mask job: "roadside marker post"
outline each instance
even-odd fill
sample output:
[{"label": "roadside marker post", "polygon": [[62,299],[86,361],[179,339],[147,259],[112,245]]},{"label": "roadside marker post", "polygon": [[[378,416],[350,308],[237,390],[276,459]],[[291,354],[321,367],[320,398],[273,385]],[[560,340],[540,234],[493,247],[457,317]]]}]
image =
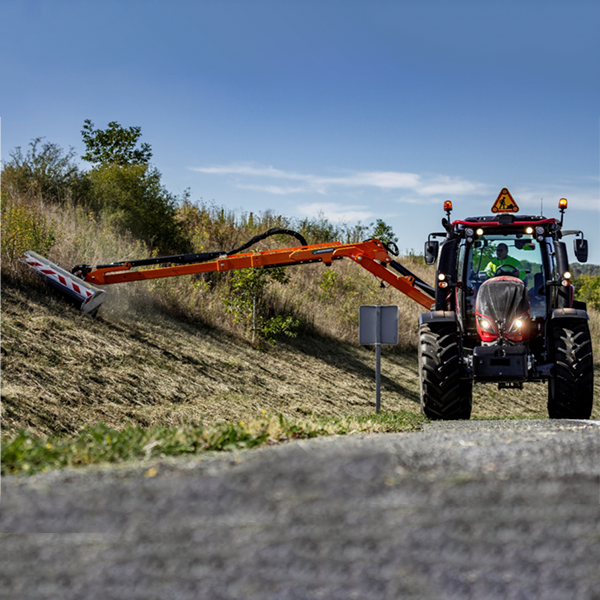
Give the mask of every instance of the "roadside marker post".
[{"label": "roadside marker post", "polygon": [[394,345],[398,344],[398,307],[395,305],[366,305],[359,308],[359,343],[362,345],[375,345],[376,349],[376,413],[380,413],[381,403],[381,344]]}]

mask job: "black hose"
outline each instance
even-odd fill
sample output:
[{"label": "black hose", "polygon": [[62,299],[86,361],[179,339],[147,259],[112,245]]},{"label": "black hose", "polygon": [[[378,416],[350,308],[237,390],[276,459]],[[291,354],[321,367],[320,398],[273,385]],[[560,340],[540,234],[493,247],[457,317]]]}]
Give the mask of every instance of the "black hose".
[{"label": "black hose", "polygon": [[[281,228],[272,228],[262,234],[256,235],[243,245],[229,252],[217,251],[156,257],[145,259],[127,260],[101,265],[96,265],[95,269],[120,266],[128,264],[132,267],[146,266],[169,263],[173,264],[183,264],[200,263],[214,260],[224,255],[229,256],[234,255],[273,235],[282,234],[289,235],[299,240],[302,246],[308,245],[304,237],[299,233],[292,230]],[[93,269],[88,265],[77,265],[72,269],[72,273],[83,278],[88,273]]]},{"label": "black hose", "polygon": [[293,236],[300,241],[301,246],[308,246],[307,242],[301,234],[292,230],[281,228],[272,228],[262,234],[259,234],[251,238],[248,242],[237,248],[226,253],[228,256],[236,254],[273,235],[281,234]]}]

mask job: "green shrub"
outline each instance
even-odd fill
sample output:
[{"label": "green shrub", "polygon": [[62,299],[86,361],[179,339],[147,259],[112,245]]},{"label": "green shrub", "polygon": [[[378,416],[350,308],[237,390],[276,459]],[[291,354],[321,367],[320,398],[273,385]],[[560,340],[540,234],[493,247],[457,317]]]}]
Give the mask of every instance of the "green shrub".
[{"label": "green shrub", "polygon": [[2,167],[2,185],[3,195],[8,195],[13,197],[40,198],[56,203],[62,204],[66,202],[80,203],[85,202],[89,191],[89,182],[74,161],[75,153],[73,149],[66,153],[58,144],[47,142],[42,143],[42,138],[35,138],[30,144],[29,150],[24,154],[19,146],[10,153],[10,160]]},{"label": "green shrub", "polygon": [[183,252],[189,250],[189,243],[184,236],[177,215],[178,199],[167,191],[161,184],[161,176],[158,170],[147,165],[131,165],[121,166],[115,163],[98,166],[87,173],[91,184],[90,203],[94,211],[104,214],[113,225],[129,233],[163,254]]},{"label": "green shrub", "polygon": [[586,302],[587,306],[600,311],[600,276],[588,275],[582,275],[574,279],[575,293],[576,300]]},{"label": "green shrub", "polygon": [[57,241],[57,236],[52,222],[43,215],[38,205],[23,199],[17,200],[4,196],[1,201],[1,249],[3,266],[11,265],[24,251],[31,250],[44,255],[48,253]]},{"label": "green shrub", "polygon": [[274,345],[277,336],[282,335],[294,338],[297,334],[296,330],[300,325],[299,321],[290,316],[276,315],[272,317],[267,316],[267,308],[265,298],[266,289],[269,283],[276,281],[284,285],[291,281],[283,266],[269,269],[251,268],[234,272],[231,279],[231,295],[222,299],[226,312],[233,315],[234,322],[243,324],[254,342],[256,336]]}]

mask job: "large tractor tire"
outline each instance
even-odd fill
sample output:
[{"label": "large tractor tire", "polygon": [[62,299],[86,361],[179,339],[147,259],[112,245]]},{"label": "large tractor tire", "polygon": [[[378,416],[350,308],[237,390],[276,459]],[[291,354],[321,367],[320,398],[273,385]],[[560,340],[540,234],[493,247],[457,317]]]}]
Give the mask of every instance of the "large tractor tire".
[{"label": "large tractor tire", "polygon": [[549,382],[548,393],[548,411],[550,418],[565,419],[588,419],[591,415],[593,403],[593,361],[591,337],[587,321],[579,321],[563,322],[559,321],[552,324],[552,333],[554,352],[554,372]]},{"label": "large tractor tire", "polygon": [[461,379],[462,367],[460,363],[460,353],[458,329],[455,323],[425,323],[420,326],[419,333],[419,365],[421,408],[424,415],[433,420],[446,420],[469,419],[471,414],[472,402],[472,381],[467,379]]}]

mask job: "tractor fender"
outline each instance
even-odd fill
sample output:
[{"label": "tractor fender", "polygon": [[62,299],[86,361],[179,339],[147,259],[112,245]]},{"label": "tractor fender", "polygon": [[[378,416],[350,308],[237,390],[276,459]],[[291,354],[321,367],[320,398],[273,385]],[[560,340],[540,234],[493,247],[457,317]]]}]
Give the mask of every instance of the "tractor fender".
[{"label": "tractor fender", "polygon": [[456,313],[453,311],[447,311],[437,310],[435,311],[427,312],[420,314],[419,319],[419,327],[425,324],[440,323],[447,323],[451,322],[455,323],[457,322]]},{"label": "tractor fender", "polygon": [[551,320],[565,319],[578,320],[589,320],[588,314],[585,310],[574,308],[558,308],[553,310],[551,317]]}]

